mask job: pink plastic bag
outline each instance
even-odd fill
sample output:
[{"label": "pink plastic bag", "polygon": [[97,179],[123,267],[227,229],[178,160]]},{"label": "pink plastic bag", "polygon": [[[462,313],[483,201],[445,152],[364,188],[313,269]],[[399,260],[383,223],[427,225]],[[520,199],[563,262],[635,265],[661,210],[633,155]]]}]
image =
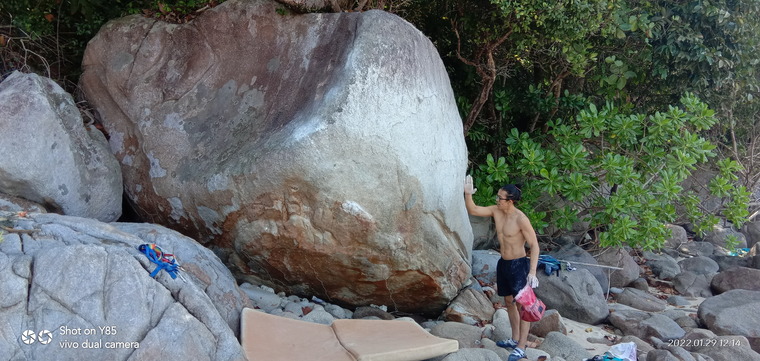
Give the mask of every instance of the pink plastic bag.
[{"label": "pink plastic bag", "polygon": [[543,316],[546,307],[544,303],[536,297],[532,288],[527,285],[515,296],[515,301],[521,305],[520,316],[522,320],[530,322],[535,322],[540,320]]}]

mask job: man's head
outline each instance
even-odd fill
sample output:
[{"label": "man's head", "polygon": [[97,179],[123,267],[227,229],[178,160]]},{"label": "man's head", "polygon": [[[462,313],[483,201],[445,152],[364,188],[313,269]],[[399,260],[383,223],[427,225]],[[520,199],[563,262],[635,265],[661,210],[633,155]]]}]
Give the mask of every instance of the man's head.
[{"label": "man's head", "polygon": [[521,200],[521,191],[516,185],[512,184],[508,184],[500,188],[497,201],[505,200],[510,200],[515,203]]}]

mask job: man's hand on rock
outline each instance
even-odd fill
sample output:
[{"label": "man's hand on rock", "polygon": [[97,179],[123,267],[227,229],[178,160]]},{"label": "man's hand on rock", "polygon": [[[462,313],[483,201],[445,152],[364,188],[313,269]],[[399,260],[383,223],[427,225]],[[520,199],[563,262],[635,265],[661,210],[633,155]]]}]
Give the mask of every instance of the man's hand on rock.
[{"label": "man's hand on rock", "polygon": [[465,177],[464,184],[464,193],[472,195],[473,194],[478,190],[473,186],[473,181],[472,176],[468,175]]}]

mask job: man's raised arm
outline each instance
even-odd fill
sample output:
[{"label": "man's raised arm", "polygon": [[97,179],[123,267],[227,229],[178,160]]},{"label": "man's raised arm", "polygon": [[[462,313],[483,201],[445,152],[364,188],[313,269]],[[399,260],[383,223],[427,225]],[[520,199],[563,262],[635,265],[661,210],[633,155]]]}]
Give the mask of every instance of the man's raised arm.
[{"label": "man's raised arm", "polygon": [[467,210],[470,215],[484,217],[489,217],[493,216],[493,210],[489,207],[482,207],[475,204],[471,196],[478,190],[473,186],[473,181],[471,175],[466,175],[464,183],[465,204]]}]

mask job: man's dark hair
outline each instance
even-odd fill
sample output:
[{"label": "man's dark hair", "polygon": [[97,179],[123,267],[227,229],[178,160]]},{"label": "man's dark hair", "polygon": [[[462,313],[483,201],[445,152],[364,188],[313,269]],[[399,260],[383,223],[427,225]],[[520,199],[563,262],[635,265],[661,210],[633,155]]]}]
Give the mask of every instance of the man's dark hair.
[{"label": "man's dark hair", "polygon": [[516,202],[521,200],[521,192],[520,188],[516,185],[512,184],[508,184],[500,188],[508,193],[507,200],[512,200]]}]

